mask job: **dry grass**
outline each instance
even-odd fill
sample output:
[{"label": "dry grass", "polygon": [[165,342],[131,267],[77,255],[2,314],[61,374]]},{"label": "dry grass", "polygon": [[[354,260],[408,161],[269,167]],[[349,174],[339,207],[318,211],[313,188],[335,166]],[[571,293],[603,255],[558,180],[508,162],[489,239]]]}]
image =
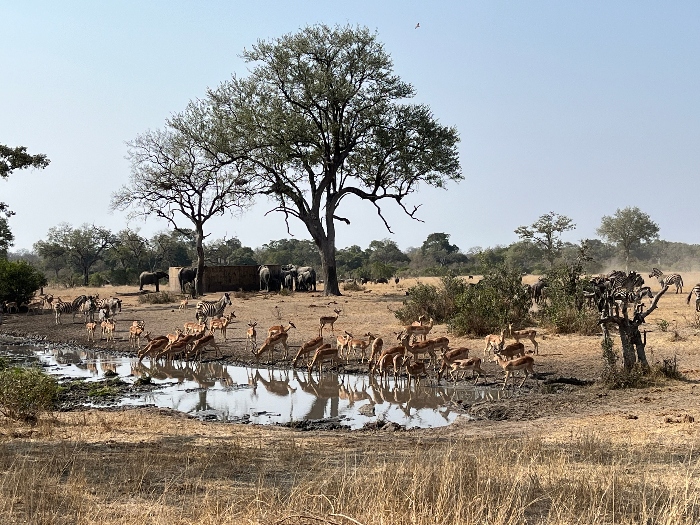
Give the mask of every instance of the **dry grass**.
[{"label": "dry grass", "polygon": [[[533,392],[504,401],[526,416],[522,420],[462,422],[443,429],[403,432],[302,432],[290,429],[204,423],[147,410],[58,414],[54,419],[41,420],[36,428],[0,419],[0,522],[43,524],[188,524],[192,523],[365,524],[505,523],[593,524],[622,523],[687,524],[700,522],[697,422],[700,418],[700,401],[695,390],[700,377],[699,324],[693,308],[684,301],[700,274],[683,274],[687,289],[684,295],[667,293],[647,323],[649,360],[653,363],[678,358],[676,369],[688,379],[679,383],[660,378],[658,384],[646,389],[610,392],[581,389],[570,395]],[[336,330],[379,333],[389,341],[398,323],[391,311],[399,307],[413,281],[402,280],[400,285],[367,285],[367,291],[346,294],[334,303],[319,294],[268,295],[251,294],[233,303],[238,319],[226,348],[230,353],[243,346],[247,319],[257,319],[260,328],[292,319],[296,325],[293,344],[300,344],[318,331],[318,317],[343,309]],[[540,354],[535,356],[538,375],[595,379],[601,374],[600,337],[540,335]],[[158,305],[138,305],[137,296],[125,296],[124,327],[133,319],[148,317],[149,329],[165,332],[194,317],[193,308],[186,312]],[[83,335],[81,325],[55,327],[52,317],[14,316],[5,319],[10,328],[31,329],[61,340]],[[444,326],[435,326],[435,335],[447,335],[455,346],[471,346],[479,356],[484,340],[451,337]],[[95,289],[53,291],[65,300]],[[99,294],[134,293],[135,287],[103,288]],[[659,320],[666,320],[675,333],[660,331]],[[498,372],[492,363],[485,363],[493,375]],[[438,278],[420,280],[436,285]],[[126,350],[128,341],[117,341]]]},{"label": "dry grass", "polygon": [[[586,431],[555,441],[538,438],[442,438],[428,432],[390,434],[302,433],[281,429],[206,424],[144,412],[98,413],[62,415],[35,428],[7,422],[0,437],[0,517],[2,523],[73,524],[285,523],[392,524],[476,523],[499,524],[698,523],[700,511],[696,441],[678,449],[618,443]],[[164,426],[170,429],[166,435],[155,430]]]}]

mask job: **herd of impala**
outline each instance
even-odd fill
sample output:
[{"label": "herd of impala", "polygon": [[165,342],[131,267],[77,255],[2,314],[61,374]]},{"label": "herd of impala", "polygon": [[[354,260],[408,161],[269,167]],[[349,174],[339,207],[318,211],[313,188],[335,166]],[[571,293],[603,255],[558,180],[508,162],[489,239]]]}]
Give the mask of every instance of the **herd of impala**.
[{"label": "herd of impala", "polygon": [[[438,383],[447,373],[452,380],[463,380],[469,370],[475,385],[485,373],[481,367],[483,359],[475,356],[469,357],[470,350],[466,347],[450,348],[448,337],[427,338],[435,324],[432,318],[426,322],[425,316],[395,332],[396,345],[385,345],[383,338],[368,332],[358,339],[345,329],[341,335],[335,335],[335,325],[342,311],[336,308],[333,315],[320,317],[318,334],[301,345],[291,361],[292,368],[297,368],[303,360],[310,373],[316,368],[322,373],[324,364],[338,365],[349,362],[353,357],[361,363],[367,363],[370,375],[379,374],[381,380],[387,379],[390,372],[396,377],[405,373],[409,382],[436,370]],[[224,315],[210,319],[207,327],[206,318],[200,318],[195,322],[188,322],[170,334],[154,337],[146,331],[144,321],[134,321],[129,328],[129,344],[137,353],[139,362],[148,357],[156,361],[161,360],[201,358],[205,349],[211,348],[219,355],[221,350],[215,338],[216,331],[227,342],[227,327],[236,316],[234,312]],[[522,340],[529,340],[533,345],[532,353],[538,354],[537,332],[533,329],[513,330],[510,324],[507,330],[514,343],[506,345],[506,330],[485,337],[484,357],[492,353],[492,360],[502,368],[505,374],[503,388],[507,387],[509,378],[513,377],[513,387],[515,387],[515,372],[523,371],[524,375],[520,385],[533,373],[534,358],[526,353]],[[274,360],[274,351],[279,345],[284,349],[283,359],[289,359],[289,331],[297,327],[292,322],[268,328],[264,341],[258,346],[257,322],[249,321],[246,333],[246,351],[249,347],[258,362],[264,354],[269,353],[270,362]],[[112,318],[101,322],[102,336],[113,342],[117,322]],[[93,341],[98,323],[86,321],[87,339]],[[326,342],[323,332],[328,326],[333,342]],[[188,299],[182,299],[179,310],[187,310]],[[141,347],[141,337],[146,339],[145,347]]]}]

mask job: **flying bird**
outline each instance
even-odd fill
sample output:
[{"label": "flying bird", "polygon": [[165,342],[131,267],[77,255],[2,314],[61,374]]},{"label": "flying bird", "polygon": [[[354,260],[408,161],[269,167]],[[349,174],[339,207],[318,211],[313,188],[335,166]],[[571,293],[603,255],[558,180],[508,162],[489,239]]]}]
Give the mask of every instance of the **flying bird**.
[{"label": "flying bird", "polygon": [[420,23],[417,23],[415,27],[415,29],[421,28],[420,27]]}]

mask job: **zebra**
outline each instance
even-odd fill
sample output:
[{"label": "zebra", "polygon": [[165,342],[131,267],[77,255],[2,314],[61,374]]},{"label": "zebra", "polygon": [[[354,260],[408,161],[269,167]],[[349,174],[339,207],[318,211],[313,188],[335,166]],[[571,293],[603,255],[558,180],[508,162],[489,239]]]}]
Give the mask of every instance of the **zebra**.
[{"label": "zebra", "polygon": [[78,313],[82,304],[88,300],[87,295],[80,295],[70,303],[62,301],[59,297],[57,301],[53,301],[53,307],[55,314],[55,324],[62,324],[60,320],[61,315],[65,313],[72,313],[73,317],[72,322],[74,322],[76,313]]},{"label": "zebra", "polygon": [[220,318],[223,314],[225,307],[232,304],[230,297],[228,293],[224,293],[220,299],[214,302],[210,301],[199,301],[196,306],[196,317],[200,323],[205,322],[207,318]]},{"label": "zebra", "polygon": [[665,275],[662,271],[657,268],[653,268],[651,274],[650,272],[649,277],[657,277],[659,283],[662,287],[667,286],[676,285],[676,294],[682,293],[683,283],[682,278],[680,274],[675,274]]},{"label": "zebra", "polygon": [[598,310],[602,316],[611,316],[614,308],[619,317],[620,304],[637,303],[645,296],[651,296],[651,290],[647,287],[642,287],[644,280],[637,272],[630,272],[628,275],[623,272],[614,272],[605,277],[591,279],[591,283],[595,288],[592,298],[596,301]]},{"label": "zebra", "polygon": [[687,298],[687,303],[689,306],[690,302],[691,296],[695,295],[695,306],[696,312],[700,312],[700,283],[697,283],[692,289]]},{"label": "zebra", "polygon": [[108,298],[99,300],[97,304],[97,310],[105,310],[107,313],[107,317],[113,317],[122,310],[122,300],[117,298]]},{"label": "zebra", "polygon": [[95,313],[98,311],[98,302],[96,298],[92,296],[88,296],[86,300],[82,304],[80,307],[80,311],[84,316],[84,322],[86,323],[89,321],[94,322]]}]

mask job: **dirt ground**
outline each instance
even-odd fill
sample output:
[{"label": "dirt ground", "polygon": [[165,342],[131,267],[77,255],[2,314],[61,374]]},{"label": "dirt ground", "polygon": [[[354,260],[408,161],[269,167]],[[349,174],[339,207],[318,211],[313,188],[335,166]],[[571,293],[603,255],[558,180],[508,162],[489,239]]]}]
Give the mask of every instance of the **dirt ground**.
[{"label": "dirt ground", "polygon": [[[599,336],[563,336],[538,330],[539,354],[534,356],[537,378],[530,380],[510,399],[471,406],[470,411],[476,420],[462,420],[448,427],[421,431],[446,437],[453,435],[528,435],[534,433],[553,439],[583,430],[599,431],[614,439],[639,441],[680,442],[695,434],[700,411],[696,388],[700,379],[700,327],[693,306],[686,303],[687,294],[700,276],[685,273],[685,294],[675,294],[671,289],[661,298],[658,309],[647,321],[648,341],[647,352],[650,363],[676,357],[685,381],[660,380],[652,388],[608,391],[595,382],[601,376],[602,362]],[[290,353],[318,333],[319,317],[333,315],[334,308],[342,310],[334,329],[337,334],[347,331],[359,338],[369,331],[392,344],[400,325],[393,313],[406,298],[406,290],[416,283],[417,279],[405,279],[398,284],[368,285],[363,292],[345,292],[342,297],[328,298],[319,293],[298,293],[287,295],[231,292],[235,317],[229,328],[226,343],[217,335],[227,363],[250,363],[255,361],[246,344],[245,332],[248,322],[257,322],[259,345],[268,326],[291,322],[297,327],[290,332]],[[128,329],[133,320],[144,320],[151,335],[165,334],[195,319],[194,300],[186,310],[178,310],[178,304],[140,304],[136,287],[105,287],[97,289],[45,289],[66,301],[83,293],[123,299],[123,312],[117,316],[116,342],[87,343],[83,321],[64,316],[62,325],[56,325],[52,314],[35,315],[21,314],[6,315],[1,333],[34,337],[56,342],[70,342],[129,355]],[[435,325],[430,336],[448,336],[451,347],[466,346],[472,350],[471,356],[483,357],[484,339],[458,338],[449,333],[446,325]],[[502,372],[494,362],[485,362],[486,380],[495,383],[502,381]],[[277,351],[276,366],[289,366]],[[216,300],[222,294],[209,294],[205,300]],[[353,369],[360,372],[367,366],[357,363]],[[420,282],[437,283],[438,279],[424,278]],[[660,287],[647,279],[655,292]],[[531,343],[525,340],[527,350],[533,351]],[[525,282],[534,282],[535,277],[528,276]]]}]

